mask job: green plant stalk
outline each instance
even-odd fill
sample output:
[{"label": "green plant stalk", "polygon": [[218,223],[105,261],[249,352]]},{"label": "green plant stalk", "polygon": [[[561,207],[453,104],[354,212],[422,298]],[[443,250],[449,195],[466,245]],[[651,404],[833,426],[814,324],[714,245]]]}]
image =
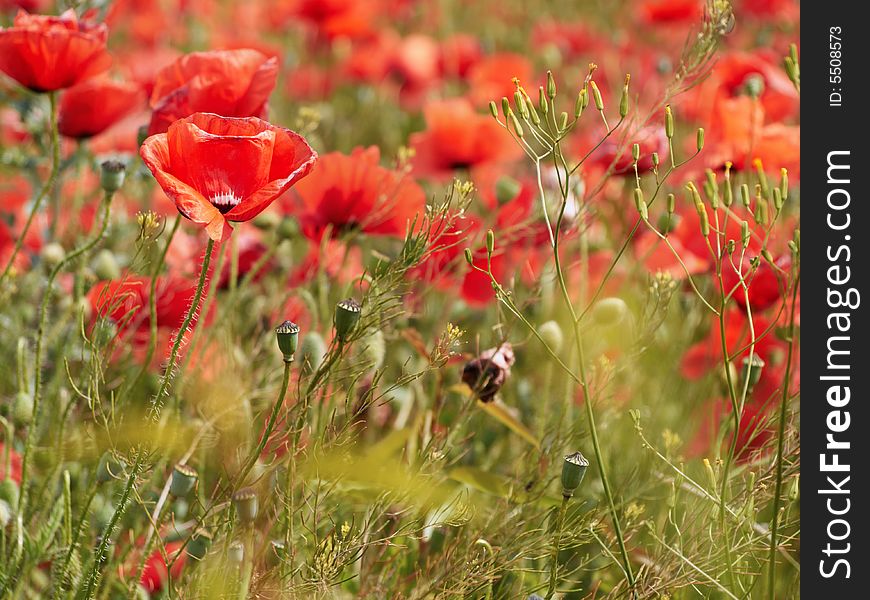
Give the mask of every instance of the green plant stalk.
[{"label": "green plant stalk", "polygon": [[795,331],[795,311],[800,279],[800,271],[798,271],[793,286],[791,312],[789,326],[789,341],[787,355],[787,359],[779,417],[777,438],[776,470],[773,512],[770,530],[771,531],[769,554],[768,589],[768,596],[771,600],[775,599],[776,557],[780,506],[783,482],[783,457],[786,420],[794,345]]},{"label": "green plant stalk", "polygon": [[21,500],[19,511],[27,519],[28,482],[29,466],[36,438],[39,432],[40,419],[42,412],[41,408],[43,343],[47,321],[49,300],[52,296],[52,290],[54,282],[59,273],[71,262],[80,256],[84,255],[98,244],[104,236],[109,222],[111,202],[114,193],[106,193],[103,202],[102,224],[96,236],[78,248],[65,255],[63,259],[50,272],[40,306],[38,327],[34,361],[34,377],[33,404],[31,421],[26,439],[24,452],[22,456],[21,477]]},{"label": "green plant stalk", "polygon": [[52,164],[49,178],[35,201],[25,224],[17,239],[11,254],[0,278],[0,288],[8,275],[21,248],[36,215],[39,211],[44,200],[56,185],[60,169],[60,149],[57,112],[57,91],[49,92],[50,112],[50,140],[52,151]]},{"label": "green plant stalk", "polygon": [[545,599],[550,600],[556,591],[559,547],[560,546],[569,497],[563,495],[557,518],[550,560],[550,567],[548,589]]},{"label": "green plant stalk", "polygon": [[[158,421],[162,397],[167,391],[173,376],[178,354],[183,337],[199,307],[204,291],[209,266],[214,247],[214,240],[209,239],[201,267],[197,287],[190,307],[179,329],[171,349],[169,360],[160,388],[155,396],[150,409],[149,420],[153,426]],[[86,587],[78,596],[91,600],[95,592],[94,587],[99,577],[103,559],[113,532],[124,512],[134,485],[145,464],[146,452],[144,448],[140,446],[136,452],[136,456],[120,500],[103,534]]]}]

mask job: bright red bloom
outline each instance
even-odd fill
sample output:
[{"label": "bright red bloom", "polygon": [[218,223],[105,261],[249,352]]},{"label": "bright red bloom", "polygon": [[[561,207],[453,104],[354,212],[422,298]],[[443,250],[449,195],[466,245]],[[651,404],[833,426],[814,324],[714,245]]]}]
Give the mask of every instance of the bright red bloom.
[{"label": "bright red bloom", "polygon": [[104,131],[143,104],[144,96],[139,86],[131,83],[99,78],[90,80],[66,90],[62,96],[59,108],[58,125],[59,132],[64,136],[78,139],[91,137]]},{"label": "bright red bloom", "polygon": [[6,469],[6,464],[5,460],[6,454],[6,448],[3,442],[0,442],[0,482],[4,481],[7,477],[16,483],[20,485],[21,477],[21,456],[13,449],[10,450],[10,460],[11,466],[10,471],[7,476]]},{"label": "bright red bloom", "polygon": [[79,21],[71,8],[59,16],[31,15],[22,10],[17,13],[12,27],[0,30],[0,69],[25,87],[37,92],[47,92],[70,87],[107,70],[112,60],[106,49],[108,31],[105,24],[97,24],[85,19]]},{"label": "bright red bloom", "polygon": [[640,5],[639,10],[643,21],[647,23],[662,23],[693,22],[699,19],[703,14],[703,0],[644,0]]},{"label": "bright red bloom", "polygon": [[348,228],[356,228],[368,234],[403,237],[414,220],[422,217],[426,199],[422,188],[406,173],[385,168],[379,165],[380,152],[376,146],[365,148],[357,148],[350,155],[334,152],[321,156],[310,177],[298,183],[294,188],[301,200],[303,211],[300,221],[307,236],[317,240],[329,226],[336,233]]},{"label": "bright red bloom", "polygon": [[205,228],[210,238],[219,242],[227,238],[232,230],[229,221],[246,221],[255,217],[311,170],[318,157],[302,136],[257,118],[229,118],[207,113],[198,113],[172,124],[167,133],[151,136],[142,145],[140,154],[164,191],[174,202],[182,215]]},{"label": "bright red bloom", "polygon": [[166,132],[172,122],[199,112],[209,112],[228,117],[264,117],[267,99],[276,85],[278,69],[278,60],[253,49],[238,49],[192,53],[185,55],[158,72],[151,98],[151,105],[154,110],[149,128],[149,135]]},{"label": "bright red bloom", "polygon": [[412,135],[410,141],[415,153],[413,164],[416,173],[436,177],[451,177],[454,169],[471,168],[483,164],[516,159],[522,152],[509,135],[491,116],[477,113],[467,99],[452,99],[429,103],[424,110],[427,126],[426,130]]},{"label": "bright red bloom", "polygon": [[[162,589],[170,574],[167,564],[163,557],[163,552],[159,549],[152,552],[146,561],[140,582],[143,587],[150,593],[158,592]],[[172,563],[171,576],[174,580],[180,577],[188,556],[186,552],[181,550],[184,545],[184,541],[172,541],[165,544],[165,553]]]},{"label": "bright red bloom", "polygon": [[752,275],[751,259],[748,255],[744,257],[741,272],[747,284],[746,293],[740,285],[740,279],[731,262],[726,260],[722,272],[724,284],[727,291],[736,290],[731,298],[745,311],[747,295],[754,314],[758,312],[779,304],[786,285],[785,279],[791,264],[791,257],[788,253],[777,259],[775,264],[785,272],[781,273],[773,268],[765,260],[761,260],[758,267]]},{"label": "bright red bloom", "polygon": [[532,79],[532,64],[528,59],[521,55],[509,53],[502,53],[484,57],[469,70],[467,77],[467,82],[469,86],[469,95],[473,103],[477,106],[486,106],[490,100],[498,101],[503,97],[511,98],[515,90],[514,78],[526,82]]}]

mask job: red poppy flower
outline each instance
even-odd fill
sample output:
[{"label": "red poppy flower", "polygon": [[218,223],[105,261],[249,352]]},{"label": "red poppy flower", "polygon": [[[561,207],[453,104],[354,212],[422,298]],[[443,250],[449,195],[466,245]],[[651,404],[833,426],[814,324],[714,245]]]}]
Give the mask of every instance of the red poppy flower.
[{"label": "red poppy flower", "polygon": [[365,149],[357,148],[349,155],[334,152],[321,156],[310,177],[298,183],[295,188],[303,206],[303,213],[300,219],[304,233],[315,240],[330,226],[337,232],[352,227],[373,235],[404,237],[410,225],[424,210],[426,197],[421,187],[407,174],[379,166],[379,149],[373,146]]},{"label": "red poppy flower", "polygon": [[11,466],[10,471],[7,476],[6,469],[6,464],[5,460],[6,454],[6,448],[3,442],[0,442],[0,482],[4,481],[7,477],[20,485],[21,475],[21,456],[14,449],[10,450],[10,458]]},{"label": "red poppy flower", "polygon": [[264,117],[266,103],[276,83],[278,70],[278,60],[253,49],[239,49],[203,52],[195,52],[181,57],[157,74],[151,98],[151,105],[154,110],[149,128],[149,135],[166,132],[172,122],[199,112],[209,112],[229,117]]},{"label": "red poppy flower", "polygon": [[528,59],[521,55],[509,53],[502,53],[484,57],[468,71],[467,80],[469,87],[469,95],[476,106],[485,106],[491,100],[499,101],[502,96],[511,98],[515,90],[514,77],[525,83],[532,79],[532,64]]},{"label": "red poppy flower", "polygon": [[[170,570],[163,556],[163,552],[159,549],[152,552],[146,561],[140,582],[143,587],[150,593],[158,592],[162,589],[170,574]],[[164,550],[172,565],[171,570],[171,576],[174,580],[180,577],[188,556],[186,552],[181,550],[184,545],[183,541],[166,542]]]},{"label": "red poppy flower", "polygon": [[207,113],[199,113],[172,123],[167,133],[151,136],[143,143],[140,153],[145,163],[152,172],[163,190],[174,202],[182,215],[205,228],[211,239],[221,242],[231,233],[230,221],[246,221],[255,217],[311,170],[318,157],[302,136],[257,118],[229,118]]},{"label": "red poppy flower", "polygon": [[85,19],[79,21],[71,8],[59,16],[31,15],[22,10],[17,13],[12,27],[0,30],[0,69],[25,87],[37,92],[47,92],[70,87],[107,70],[111,64],[111,58],[106,50],[107,28],[104,24],[97,24]]},{"label": "red poppy flower", "polygon": [[[746,294],[740,285],[740,279],[730,260],[725,263],[722,274],[726,290],[730,291],[737,287],[732,297],[737,304],[745,310],[747,295],[753,312],[762,311],[778,304],[785,289],[785,275],[777,271],[764,260],[760,262],[758,267],[752,275],[751,261],[751,257],[747,255],[744,258],[741,271],[747,283],[747,289]],[[775,260],[777,266],[787,272],[791,263],[791,257],[788,253]]]},{"label": "red poppy flower", "polygon": [[652,24],[657,23],[678,23],[693,22],[699,19],[703,14],[703,1],[699,0],[644,0],[639,7],[640,14],[644,22]]},{"label": "red poppy flower", "polygon": [[78,139],[91,137],[102,132],[138,107],[145,100],[142,91],[136,84],[99,78],[90,80],[66,90],[62,96],[59,108],[58,125],[59,132],[65,136]]},{"label": "red poppy flower", "polygon": [[506,131],[490,116],[477,113],[467,99],[452,99],[429,103],[424,110],[427,126],[427,130],[412,135],[410,141],[415,153],[413,164],[414,170],[422,175],[444,178],[452,176],[454,169],[471,168],[483,164],[516,159],[522,152]]}]

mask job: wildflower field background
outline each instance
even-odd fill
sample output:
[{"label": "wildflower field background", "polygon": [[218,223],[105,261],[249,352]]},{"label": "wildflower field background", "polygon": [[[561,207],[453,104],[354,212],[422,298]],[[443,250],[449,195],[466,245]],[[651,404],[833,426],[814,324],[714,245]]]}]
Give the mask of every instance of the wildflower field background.
[{"label": "wildflower field background", "polygon": [[0,16],[0,598],[367,598],[372,599],[799,598],[800,71],[798,3],[787,0],[629,0],[610,2],[403,0],[93,0],[1,0]]}]

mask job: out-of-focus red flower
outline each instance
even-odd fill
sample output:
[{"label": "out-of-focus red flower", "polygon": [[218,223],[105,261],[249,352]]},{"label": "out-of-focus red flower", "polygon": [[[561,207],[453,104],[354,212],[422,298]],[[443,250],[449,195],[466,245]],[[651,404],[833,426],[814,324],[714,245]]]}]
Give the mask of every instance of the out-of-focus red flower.
[{"label": "out-of-focus red flower", "polygon": [[426,130],[412,135],[410,141],[415,153],[413,160],[414,171],[421,175],[439,178],[452,177],[454,169],[468,169],[489,163],[507,161],[517,158],[522,152],[509,135],[492,117],[475,112],[470,101],[463,99],[452,99],[429,103],[424,110],[427,126]]},{"label": "out-of-focus red flower", "polygon": [[[255,265],[264,257],[269,248],[257,237],[250,235],[242,235],[238,241],[238,252],[237,275],[239,281],[247,275]],[[228,287],[231,278],[232,266],[229,262],[225,261],[218,284],[218,289],[224,289]],[[267,259],[254,276],[252,281],[258,281],[266,274],[274,263],[273,259]]]},{"label": "out-of-focus red flower", "polygon": [[0,143],[12,146],[28,140],[30,135],[18,112],[11,108],[2,108],[0,111]]},{"label": "out-of-focus red flower", "polygon": [[329,226],[336,234],[351,227],[372,235],[403,237],[415,219],[421,218],[425,205],[425,195],[421,187],[406,173],[379,166],[380,150],[374,146],[365,149],[359,147],[349,155],[335,152],[321,156],[309,177],[299,182],[294,189],[301,200],[303,212],[299,218],[304,232],[311,238],[318,239]]},{"label": "out-of-focus red flower", "polygon": [[[737,461],[742,463],[752,460],[760,451],[771,447],[767,444],[774,438],[775,431],[770,421],[770,415],[776,403],[769,403],[764,406],[747,403],[741,413],[735,455]],[[716,434],[717,427],[725,427],[732,431],[733,423],[731,400],[723,398],[716,398],[698,409],[698,416],[692,420],[701,424],[692,442],[690,442],[688,451],[691,456],[703,456],[715,451],[711,443],[721,438]],[[731,441],[730,435],[725,437],[725,448]]]},{"label": "out-of-focus red flower", "polygon": [[465,77],[471,68],[480,58],[482,54],[480,43],[475,36],[465,34],[456,34],[442,41],[440,45],[439,70],[444,77]]},{"label": "out-of-focus red flower", "polygon": [[112,28],[113,32],[121,31],[127,39],[149,48],[153,48],[163,39],[171,38],[173,30],[181,27],[180,22],[184,19],[173,19],[169,12],[171,4],[157,0],[116,0],[110,4],[106,16],[106,20]]},{"label": "out-of-focus red flower", "polygon": [[31,197],[32,191],[32,187],[28,180],[22,175],[15,175],[11,177],[4,177],[0,176],[0,214],[6,214],[16,217],[20,211]]},{"label": "out-of-focus red flower", "polygon": [[122,71],[128,80],[138,84],[150,101],[159,72],[177,60],[181,54],[176,50],[164,47],[136,49],[127,52],[116,54],[116,59]]},{"label": "out-of-focus red flower", "polygon": [[508,53],[501,53],[483,57],[471,67],[466,78],[469,88],[469,96],[475,106],[484,107],[491,101],[498,101],[503,97],[511,98],[516,88],[513,82],[515,78],[522,82],[529,82],[532,78],[532,65],[528,58],[518,54]]},{"label": "out-of-focus red flower", "polygon": [[166,132],[172,122],[199,112],[208,112],[227,117],[264,117],[267,100],[276,83],[278,71],[278,60],[253,49],[236,49],[193,53],[185,55],[163,69],[157,74],[151,97],[151,105],[154,110],[149,128],[149,135]]},{"label": "out-of-focus red flower", "polygon": [[458,282],[465,272],[464,249],[470,245],[469,240],[483,226],[480,218],[468,213],[445,216],[431,225],[429,232],[429,242],[432,247],[430,254],[419,264],[411,269],[408,274],[410,280],[442,290],[455,290]]},{"label": "out-of-focus red flower", "polygon": [[321,272],[325,273],[330,279],[340,283],[348,283],[359,277],[363,270],[362,254],[359,245],[350,245],[340,240],[331,238],[314,241],[310,244],[307,254],[291,274],[289,281],[291,287],[297,287],[310,282]]},{"label": "out-of-focus red flower", "polygon": [[331,94],[335,86],[335,79],[334,75],[316,65],[308,64],[300,64],[285,75],[285,88],[287,93],[292,99],[306,101],[326,99]]},{"label": "out-of-focus red flower", "polygon": [[657,125],[652,125],[639,130],[627,140],[621,140],[614,136],[607,137],[602,143],[604,135],[598,132],[578,138],[577,151],[578,155],[584,156],[601,141],[600,145],[591,155],[587,164],[604,170],[612,166],[614,175],[634,174],[634,163],[631,152],[633,143],[637,143],[640,147],[640,158],[638,162],[638,168],[641,173],[653,169],[652,153],[657,152],[661,162],[666,161],[668,148],[666,135],[662,127]]},{"label": "out-of-focus red flower", "polygon": [[10,461],[11,465],[9,473],[6,472],[6,463],[5,459],[6,455],[6,447],[4,443],[0,441],[0,481],[4,481],[8,478],[18,484],[21,482],[21,456],[14,449],[10,449]]},{"label": "out-of-focus red flower", "polygon": [[181,575],[187,560],[187,553],[183,551],[184,540],[165,542],[164,550],[167,557],[172,564],[171,573],[163,554],[160,549],[153,551],[146,561],[140,583],[149,593],[153,594],[162,590],[169,576],[176,580]]},{"label": "out-of-focus red flower", "polygon": [[60,16],[31,15],[22,10],[17,13],[12,27],[0,30],[0,69],[28,89],[38,92],[47,92],[70,87],[109,69],[112,60],[106,49],[108,31],[105,24],[97,24],[85,18],[79,20],[73,10],[69,9]]},{"label": "out-of-focus red flower", "polygon": [[775,260],[775,264],[785,273],[778,272],[765,261],[761,260],[758,267],[752,275],[751,260],[750,256],[745,256],[741,267],[741,272],[747,284],[747,289],[745,293],[740,283],[740,277],[730,260],[725,262],[722,272],[724,285],[727,291],[736,290],[732,296],[734,300],[744,311],[747,305],[746,296],[748,296],[753,313],[765,310],[778,304],[785,289],[785,279],[791,264],[791,257],[788,253]]},{"label": "out-of-focus red flower", "polygon": [[140,154],[164,191],[174,202],[182,215],[205,228],[211,239],[221,242],[232,232],[230,221],[246,221],[255,217],[295,183],[307,175],[314,165],[317,155],[302,137],[295,133],[257,118],[229,118],[207,113],[198,113],[171,124],[167,133],[152,136],[143,143]]},{"label": "out-of-focus red flower", "polygon": [[325,37],[331,39],[343,37],[353,38],[365,36],[373,30],[373,21],[377,13],[378,7],[378,2],[360,2],[356,0],[297,0],[293,14],[309,22]]},{"label": "out-of-focus red flower", "polygon": [[564,59],[569,60],[592,55],[596,49],[607,43],[606,38],[586,22],[566,22],[551,20],[541,20],[536,23],[532,33],[532,44],[538,46],[553,45],[560,51]]},{"label": "out-of-focus red flower", "polygon": [[703,14],[703,0],[643,0],[638,8],[639,13],[642,21],[649,24],[666,23],[680,23],[693,22],[699,20]]},{"label": "out-of-focus red flower", "polygon": [[102,78],[95,78],[72,87],[65,91],[61,98],[58,117],[58,130],[63,136],[79,139],[92,137],[102,132],[144,103],[144,95],[138,85],[127,82],[123,82]]}]

